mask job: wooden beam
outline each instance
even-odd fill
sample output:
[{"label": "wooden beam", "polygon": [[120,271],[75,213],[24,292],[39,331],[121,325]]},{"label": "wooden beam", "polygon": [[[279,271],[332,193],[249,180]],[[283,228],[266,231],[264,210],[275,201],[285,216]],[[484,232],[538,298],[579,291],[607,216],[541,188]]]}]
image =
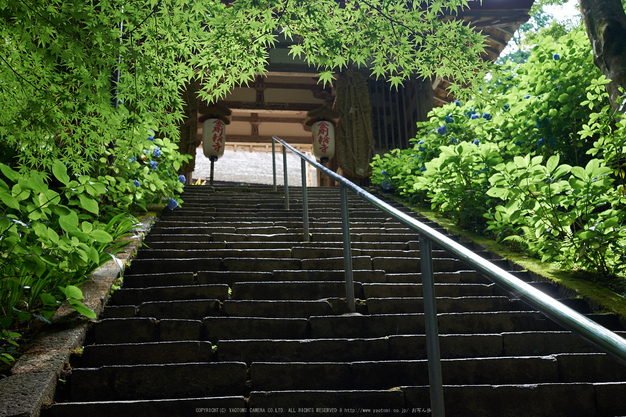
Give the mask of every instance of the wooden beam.
[{"label": "wooden beam", "polygon": [[318,108],[322,105],[318,103],[278,103],[256,102],[243,102],[225,101],[221,101],[218,103],[230,109],[262,110],[281,110],[302,111],[307,112]]},{"label": "wooden beam", "polygon": [[500,39],[498,39],[491,35],[488,34],[484,36],[486,36],[487,40],[499,45],[506,47],[507,43]]},{"label": "wooden beam", "polygon": [[[235,142],[252,143],[271,143],[272,137],[270,136],[261,136],[239,135],[229,135],[227,132],[226,137],[226,141],[231,143]],[[281,136],[281,138],[289,143],[303,144],[307,144],[312,143],[312,138],[310,137]]]},{"label": "wooden beam", "polygon": [[528,14],[524,17],[520,16],[521,17],[509,18],[501,18],[493,20],[488,21],[484,21],[472,22],[469,24],[473,27],[477,28],[490,27],[494,27],[498,28],[512,26],[519,26],[522,24],[527,22],[530,17]]},{"label": "wooden beam", "polygon": [[268,77],[272,76],[279,77],[293,77],[310,78],[317,79],[319,78],[317,73],[305,72],[288,72],[272,71],[268,71],[264,74]]},{"label": "wooden beam", "polygon": [[294,89],[306,90],[317,91],[330,90],[330,87],[323,88],[321,84],[292,83],[268,82],[264,82],[260,82],[265,88]]},{"label": "wooden beam", "polygon": [[443,99],[436,96],[434,96],[434,101],[440,106],[447,104],[451,103]]},{"label": "wooden beam", "polygon": [[264,117],[240,116],[232,116],[231,121],[234,122],[243,122],[266,123],[286,123],[303,124],[306,118],[300,118],[278,117]]},{"label": "wooden beam", "polygon": [[252,110],[248,109],[232,109],[232,113],[233,117],[238,116],[249,117],[252,112],[259,114],[261,118],[262,117],[279,117],[297,118],[301,119],[306,117],[306,111],[296,110],[276,110],[256,109]]},{"label": "wooden beam", "polygon": [[[252,151],[271,152],[271,143],[245,142],[225,142],[225,150],[240,151]],[[307,152],[311,153],[313,151],[313,147],[312,143],[305,144],[295,143],[290,143],[293,147],[302,152]]]}]

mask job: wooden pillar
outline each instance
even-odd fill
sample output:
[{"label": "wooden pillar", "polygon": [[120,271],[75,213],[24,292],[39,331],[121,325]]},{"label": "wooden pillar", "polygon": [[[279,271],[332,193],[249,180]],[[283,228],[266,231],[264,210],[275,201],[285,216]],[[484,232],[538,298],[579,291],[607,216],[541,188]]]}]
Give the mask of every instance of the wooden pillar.
[{"label": "wooden pillar", "polygon": [[183,94],[184,105],[183,109],[185,113],[184,120],[179,127],[180,136],[179,149],[182,154],[187,154],[191,156],[190,160],[182,165],[178,172],[186,176],[187,180],[187,184],[191,184],[191,175],[194,170],[195,166],[196,149],[200,144],[200,140],[198,140],[198,100],[197,93],[200,89],[200,82],[194,79],[186,88]]}]

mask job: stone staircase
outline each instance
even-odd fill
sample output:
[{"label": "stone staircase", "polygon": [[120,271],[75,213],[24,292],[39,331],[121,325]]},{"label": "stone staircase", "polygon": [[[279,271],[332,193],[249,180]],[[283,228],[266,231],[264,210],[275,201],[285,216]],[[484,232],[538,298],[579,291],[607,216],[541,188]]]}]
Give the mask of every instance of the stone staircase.
[{"label": "stone staircase", "polygon": [[[294,186],[290,191],[291,211],[284,211],[284,197],[267,186],[185,188],[183,208],[164,212],[126,272],[123,287],[114,293],[104,314],[91,331],[82,354],[71,357],[71,372],[58,389],[54,406],[42,411],[42,416],[67,416],[320,415],[430,415],[418,235],[353,195],[349,201],[357,313],[350,313],[346,306],[339,194],[338,188],[309,189],[311,243],[302,243],[302,191]],[[442,250],[433,251],[446,415],[451,416],[614,416],[626,414],[626,368],[510,295]],[[563,299],[567,304],[621,334],[621,328],[615,316],[592,314],[580,299]],[[544,283],[532,284],[560,299],[559,291]],[[530,280],[526,273],[514,272],[522,279]],[[495,260],[501,267],[510,268],[507,262]]]}]

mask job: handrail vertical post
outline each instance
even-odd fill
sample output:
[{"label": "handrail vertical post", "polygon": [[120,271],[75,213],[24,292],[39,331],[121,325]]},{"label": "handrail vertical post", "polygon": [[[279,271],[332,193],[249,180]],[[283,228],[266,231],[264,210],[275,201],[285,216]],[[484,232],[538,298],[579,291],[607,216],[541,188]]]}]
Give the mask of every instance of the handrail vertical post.
[{"label": "handrail vertical post", "polygon": [[351,249],[350,234],[349,217],[348,204],[346,187],[342,184],[340,184],[340,193],[342,222],[343,240],[344,258],[344,262],[346,293],[346,298],[348,306],[350,312],[355,312],[355,302],[353,278]]},{"label": "handrail vertical post", "polygon": [[289,196],[288,181],[287,160],[287,150],[285,146],[283,146],[283,164],[284,184],[285,206],[285,210],[289,210],[290,209],[289,204]]},{"label": "handrail vertical post", "polygon": [[420,260],[422,279],[422,283],[424,314],[426,337],[430,390],[431,408],[433,417],[444,417],[445,415],[442,378],[438,334],[438,329],[434,285],[434,281],[432,259],[432,247],[431,242],[424,234],[419,234],[420,250]]},{"label": "handrail vertical post", "polygon": [[302,188],[302,196],[303,218],[303,236],[304,242],[310,242],[309,231],[309,224],[308,201],[307,185],[306,162],[304,159],[301,159],[301,166]]},{"label": "handrail vertical post", "polygon": [[272,138],[272,156],[273,176],[273,191],[276,192],[277,190],[276,171],[275,149],[275,140],[273,136]]}]

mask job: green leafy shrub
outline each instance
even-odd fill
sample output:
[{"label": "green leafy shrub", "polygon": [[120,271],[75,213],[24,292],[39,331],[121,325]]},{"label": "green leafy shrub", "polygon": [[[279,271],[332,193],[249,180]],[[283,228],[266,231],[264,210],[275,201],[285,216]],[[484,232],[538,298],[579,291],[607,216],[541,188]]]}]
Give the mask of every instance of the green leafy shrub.
[{"label": "green leafy shrub", "polygon": [[613,179],[609,176],[613,170],[603,165],[599,159],[591,159],[584,168],[560,163],[558,155],[552,156],[543,164],[543,156],[527,157],[518,156],[512,161],[495,167],[497,171],[489,180],[492,186],[486,194],[506,202],[505,206],[497,206],[494,213],[485,214],[491,229],[499,229],[503,223],[507,223],[520,232],[504,238],[524,244],[543,261],[558,261],[570,267],[578,266],[607,275],[622,272],[626,266],[624,262],[626,254],[626,232],[622,227],[626,218],[622,196],[613,185]]},{"label": "green leafy shrub", "polygon": [[623,232],[626,170],[626,119],[610,107],[605,87],[608,81],[593,64],[593,55],[583,30],[575,30],[557,42],[547,38],[534,48],[527,64],[501,66],[484,85],[479,96],[464,103],[456,102],[432,110],[429,121],[418,123],[418,136],[412,140],[413,148],[401,151],[396,150],[374,159],[372,182],[383,186],[387,180],[394,192],[414,202],[424,202],[466,227],[522,246],[545,261],[556,261],[567,267],[583,269],[607,276],[624,273],[626,237]]},{"label": "green leafy shrub", "polygon": [[[102,207],[109,216],[122,212],[131,212],[141,210],[146,210],[148,204],[156,203],[173,198],[177,200],[177,196],[183,189],[183,184],[178,175],[178,171],[184,162],[188,160],[190,156],[179,153],[177,144],[166,137],[156,137],[155,131],[149,128],[146,122],[141,129],[134,130],[132,135],[118,140],[114,149],[110,149],[107,153],[114,158],[113,164],[108,164],[106,156],[101,157],[103,163],[99,166],[97,181],[105,186],[107,190],[102,199]],[[179,198],[176,203],[183,203]]]},{"label": "green leafy shrub", "polygon": [[[128,233],[134,226],[134,222],[123,218],[123,214],[113,217],[107,224],[96,220],[99,210],[98,199],[106,192],[105,185],[90,180],[89,176],[80,176],[76,179],[71,179],[64,164],[58,161],[53,165],[54,179],[62,185],[55,190],[49,186],[44,173],[36,171],[20,173],[1,163],[0,168],[6,180],[0,179],[0,199],[5,205],[0,213],[0,250],[2,257],[0,264],[0,294],[1,318],[15,317],[22,321],[28,320],[34,315],[43,320],[50,320],[59,301],[68,299],[81,300],[76,291],[72,291],[72,298],[62,289],[81,284],[88,275],[111,258],[104,251],[108,249],[121,250],[120,244],[111,244],[114,240]],[[89,314],[82,304],[78,301],[70,304],[83,314]]]},{"label": "green leafy shrub", "polygon": [[494,143],[476,144],[463,143],[456,145],[442,146],[440,155],[425,164],[425,170],[417,177],[413,188],[422,192],[426,192],[432,206],[445,213],[458,224],[471,229],[482,231],[485,221],[475,214],[483,212],[493,205],[492,199],[487,193],[489,186],[489,178],[495,171],[494,167],[502,162],[499,145]]}]

